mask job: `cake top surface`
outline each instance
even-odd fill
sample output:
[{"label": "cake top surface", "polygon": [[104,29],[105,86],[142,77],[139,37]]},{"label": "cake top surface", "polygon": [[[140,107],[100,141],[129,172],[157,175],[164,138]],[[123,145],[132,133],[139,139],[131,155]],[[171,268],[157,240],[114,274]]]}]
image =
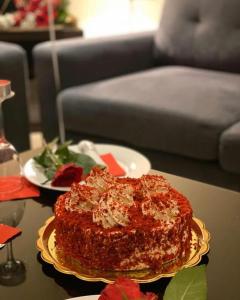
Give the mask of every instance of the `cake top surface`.
[{"label": "cake top surface", "polygon": [[[134,224],[135,227],[144,223],[147,224],[163,225],[168,229],[172,227],[179,216],[187,212],[192,212],[191,207],[187,199],[172,187],[163,176],[155,175],[144,175],[140,178],[136,179],[132,178],[115,178],[106,171],[96,167],[92,169],[91,173],[86,179],[85,184],[75,183],[72,185],[70,191],[60,197],[64,202],[64,209],[66,213],[74,213],[80,216],[87,216],[91,218],[92,223],[97,225],[105,229],[109,229],[117,227],[128,227]],[[55,213],[58,209],[58,200],[55,207]]]}]

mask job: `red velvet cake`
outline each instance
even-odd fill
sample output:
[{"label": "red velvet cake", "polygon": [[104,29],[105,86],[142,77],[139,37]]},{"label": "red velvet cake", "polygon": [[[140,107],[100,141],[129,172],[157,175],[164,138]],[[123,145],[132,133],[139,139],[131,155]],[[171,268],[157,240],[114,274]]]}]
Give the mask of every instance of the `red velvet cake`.
[{"label": "red velvet cake", "polygon": [[60,196],[55,204],[55,221],[56,247],[61,255],[78,263],[82,266],[87,268],[104,270],[123,271],[146,269],[161,270],[171,263],[183,263],[187,258],[190,251],[192,215],[192,209],[187,199],[172,187],[162,176],[152,175],[145,175],[138,179],[124,178],[115,178],[106,171],[94,168],[87,179],[85,184],[73,184],[70,191]]}]

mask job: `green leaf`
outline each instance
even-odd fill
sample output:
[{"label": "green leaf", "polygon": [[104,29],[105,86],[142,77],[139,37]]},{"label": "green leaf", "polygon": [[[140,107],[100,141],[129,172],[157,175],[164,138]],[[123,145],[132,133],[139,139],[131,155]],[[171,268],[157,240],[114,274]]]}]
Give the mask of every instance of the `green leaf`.
[{"label": "green leaf", "polygon": [[71,141],[67,142],[66,142],[63,144],[58,146],[58,148],[56,150],[55,155],[57,155],[62,164],[67,164],[65,163],[71,162],[71,154],[68,148],[68,147],[71,143]]},{"label": "green leaf", "polygon": [[44,172],[44,173],[48,180],[51,180],[54,176],[56,172],[57,168],[53,166],[50,167],[45,169]]},{"label": "green leaf", "polygon": [[178,272],[175,276],[170,282],[166,289],[163,300],[207,300],[207,288],[206,275],[205,266],[201,265],[196,267],[188,268],[182,270]]},{"label": "green leaf", "polygon": [[40,165],[45,168],[46,168],[52,165],[53,164],[50,154],[49,156],[49,151],[51,151],[47,148],[45,148],[43,152],[39,155],[35,157],[34,158],[35,161]]},{"label": "green leaf", "polygon": [[83,173],[85,174],[89,174],[92,168],[93,167],[97,165],[95,161],[89,156],[84,154],[76,153],[72,151],[69,150],[70,154],[70,158],[72,162],[76,163],[78,165],[83,167]]}]

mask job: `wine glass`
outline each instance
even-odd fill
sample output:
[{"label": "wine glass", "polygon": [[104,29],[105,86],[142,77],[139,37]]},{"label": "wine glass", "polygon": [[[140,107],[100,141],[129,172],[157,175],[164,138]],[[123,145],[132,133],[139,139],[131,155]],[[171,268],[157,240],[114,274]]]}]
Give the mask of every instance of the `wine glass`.
[{"label": "wine glass", "polygon": [[[19,284],[25,280],[25,275],[26,271],[24,263],[20,260],[14,258],[12,239],[6,245],[7,254],[6,261],[0,264],[0,284],[5,285],[11,286]],[[10,201],[0,202],[0,223],[15,227],[19,224],[23,216],[25,208],[25,201],[19,200],[14,201]]]},{"label": "wine glass", "polygon": [[11,89],[11,82],[7,80],[0,80],[0,161],[1,165],[0,188],[0,196],[8,195],[21,189],[23,185],[22,178],[21,176],[16,176],[9,182],[4,176],[9,175],[7,165],[4,163],[10,160],[14,167],[11,167],[15,175],[22,175],[21,165],[19,160],[19,156],[15,148],[6,138],[4,134],[4,126],[2,109],[2,105],[4,101],[13,97],[15,93]]}]

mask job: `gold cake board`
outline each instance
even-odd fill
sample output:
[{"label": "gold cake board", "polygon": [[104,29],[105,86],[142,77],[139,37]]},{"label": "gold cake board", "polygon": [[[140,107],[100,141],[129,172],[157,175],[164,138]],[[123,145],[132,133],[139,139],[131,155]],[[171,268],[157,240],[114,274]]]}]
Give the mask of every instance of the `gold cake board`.
[{"label": "gold cake board", "polygon": [[201,261],[202,256],[209,251],[210,234],[205,227],[205,224],[200,219],[193,217],[191,248],[190,254],[187,260],[181,265],[173,263],[165,272],[156,272],[149,269],[139,271],[119,272],[112,272],[97,270],[92,270],[84,268],[79,265],[73,267],[65,263],[59,256],[56,249],[55,244],[54,216],[46,221],[43,227],[40,228],[38,232],[39,236],[37,243],[37,247],[41,254],[42,259],[46,262],[53,265],[59,272],[66,274],[73,275],[82,280],[95,282],[100,281],[107,283],[114,282],[117,277],[122,276],[128,277],[139,283],[149,283],[164,277],[173,277],[180,269],[195,266]]}]

